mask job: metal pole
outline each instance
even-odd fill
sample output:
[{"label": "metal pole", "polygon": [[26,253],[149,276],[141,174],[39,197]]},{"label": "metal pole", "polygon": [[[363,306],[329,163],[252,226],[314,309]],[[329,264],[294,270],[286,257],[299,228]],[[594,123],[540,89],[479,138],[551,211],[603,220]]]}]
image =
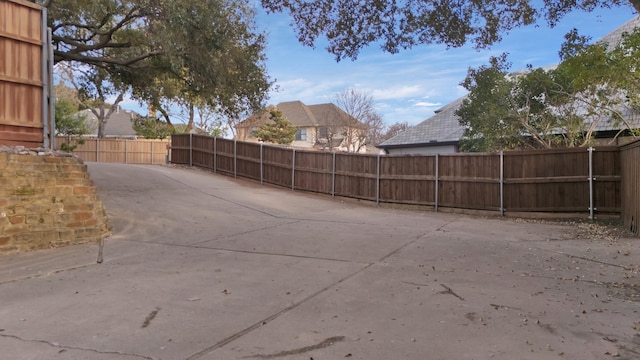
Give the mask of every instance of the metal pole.
[{"label": "metal pole", "polygon": [[217,138],[214,138],[214,142],[213,157],[213,170],[215,174],[217,171]]},{"label": "metal pole", "polygon": [[296,151],[297,150],[293,149],[292,164],[292,182],[291,186],[292,190],[295,190],[295,163]]},{"label": "metal pole", "polygon": [[47,64],[48,71],[49,101],[49,122],[50,149],[55,149],[55,135],[56,131],[55,114],[55,99],[53,79],[53,62],[54,56],[52,44],[52,29],[48,27],[47,38],[48,55]]},{"label": "metal pole", "polygon": [[336,154],[334,151],[332,154],[332,189],[331,191],[332,197],[335,197],[335,184],[336,166]]},{"label": "metal pole", "polygon": [[593,173],[593,151],[596,150],[592,147],[588,148],[589,157],[588,162],[589,160],[589,175],[588,179],[589,183],[589,219],[593,220],[594,218],[594,210],[593,187],[593,180],[594,182]]},{"label": "metal pole", "polygon": [[263,184],[263,143],[260,143],[260,183]]},{"label": "metal pole", "polygon": [[377,160],[376,179],[376,204],[379,205],[380,199],[380,164],[381,158],[379,153],[377,156]]},{"label": "metal pole", "polygon": [[234,178],[237,178],[237,142],[234,138]]},{"label": "metal pole", "polygon": [[438,172],[439,168],[439,154],[436,154],[435,161],[435,212],[438,212],[438,208],[439,188]]},{"label": "metal pole", "polygon": [[189,161],[190,167],[193,166],[193,135],[191,132],[189,135],[190,144],[189,149]]},{"label": "metal pole", "polygon": [[502,150],[500,153],[500,177],[499,181],[500,191],[500,212],[501,216],[504,216],[504,153]]},{"label": "metal pole", "polygon": [[47,43],[48,39],[47,18],[47,8],[42,8],[41,29],[42,46],[41,53],[42,58],[41,60],[42,82],[42,113],[43,135],[43,148],[50,148],[49,135],[48,90],[48,60],[47,60],[49,52]]}]

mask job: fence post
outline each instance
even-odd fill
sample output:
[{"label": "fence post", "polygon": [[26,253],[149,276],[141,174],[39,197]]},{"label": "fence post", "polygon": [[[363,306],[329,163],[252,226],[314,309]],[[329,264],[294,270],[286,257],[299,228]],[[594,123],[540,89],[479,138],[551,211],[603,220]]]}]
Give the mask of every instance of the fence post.
[{"label": "fence post", "polygon": [[500,177],[499,181],[500,191],[500,215],[504,217],[504,152],[500,150]]},{"label": "fence post", "polygon": [[297,150],[293,149],[292,164],[292,182],[291,187],[292,191],[295,190],[295,165],[296,151]]},{"label": "fence post", "polygon": [[237,178],[237,141],[238,140],[234,139],[234,178]]},{"label": "fence post", "polygon": [[263,184],[263,143],[260,143],[260,183]]},{"label": "fence post", "polygon": [[127,143],[128,145],[127,139],[124,139],[125,155],[125,164],[128,164],[128,154]]},{"label": "fence post", "polygon": [[43,81],[42,84],[42,108],[43,140],[43,148],[54,149],[49,140],[53,137],[51,132],[50,134],[49,123],[50,120],[49,115],[49,95],[49,86],[48,81],[49,77],[47,76],[48,70],[48,60],[49,50],[48,48],[50,43],[47,41],[48,37],[47,20],[48,12],[46,7],[42,9],[41,22],[42,54],[41,68]]},{"label": "fence post", "polygon": [[100,162],[99,159],[99,139],[100,138],[96,137],[96,162]]},{"label": "fence post", "polygon": [[334,152],[332,152],[332,189],[331,191],[332,197],[335,197],[335,184],[336,166],[336,153]]},{"label": "fence post", "polygon": [[592,146],[587,149],[588,153],[588,169],[589,173],[588,177],[589,185],[589,219],[594,221],[594,213],[595,207],[594,209],[593,188],[593,181],[595,180],[593,176],[593,151],[595,150]]},{"label": "fence post", "polygon": [[189,147],[189,155],[190,159],[189,162],[191,168],[193,165],[193,134],[191,133],[189,133],[190,146]]},{"label": "fence post", "polygon": [[217,137],[214,137],[213,150],[213,169],[214,173],[216,173],[217,167]]},{"label": "fence post", "polygon": [[154,156],[153,147],[154,141],[150,141],[150,161],[151,165],[154,165]]},{"label": "fence post", "polygon": [[376,204],[379,205],[380,199],[380,164],[381,158],[379,153],[377,156],[377,160],[376,179]]},{"label": "fence post", "polygon": [[439,181],[438,177],[439,165],[439,154],[436,154],[435,157],[435,211],[437,214],[438,210],[439,189]]}]

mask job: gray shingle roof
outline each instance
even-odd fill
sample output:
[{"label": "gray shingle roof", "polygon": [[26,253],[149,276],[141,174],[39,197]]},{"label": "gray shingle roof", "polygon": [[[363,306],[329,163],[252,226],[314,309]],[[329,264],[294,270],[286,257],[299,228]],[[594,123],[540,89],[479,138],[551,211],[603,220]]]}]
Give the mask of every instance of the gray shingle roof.
[{"label": "gray shingle roof", "polygon": [[[126,110],[120,108],[113,112],[107,121],[105,128],[105,136],[114,137],[133,137],[137,135],[134,129],[133,130],[131,119],[140,115],[134,111]],[[97,135],[97,119],[90,109],[82,110],[82,115],[86,115],[86,121],[93,122],[95,128],[93,129],[92,135]],[[105,113],[108,112],[109,109],[105,109]]]},{"label": "gray shingle roof", "polygon": [[640,27],[640,16],[636,16],[636,17],[630,20],[618,28],[614,30],[597,41],[599,43],[607,43],[609,50],[614,48],[619,45],[622,39],[623,34],[633,32],[635,28]]},{"label": "gray shingle roof", "polygon": [[459,117],[454,113],[461,105],[466,96],[464,96],[448,104],[436,111],[435,115],[415,126],[408,129],[392,138],[385,141],[377,146],[382,148],[403,145],[418,145],[434,143],[458,142],[463,134],[463,129],[459,123]]},{"label": "gray shingle roof", "polygon": [[[463,134],[463,129],[459,122],[459,117],[455,115],[455,112],[461,105],[466,96],[464,96],[436,111],[435,115],[378,145],[381,148],[406,147],[425,145],[435,145],[445,143],[458,142]],[[608,43],[610,48],[617,46],[620,42],[623,34],[632,32],[634,28],[640,27],[640,16],[637,16],[620,27],[605,36],[598,41]],[[631,128],[640,128],[640,118],[639,114],[632,112],[627,106],[620,111],[627,121]],[[596,127],[596,131],[608,131],[621,128],[607,119],[602,119]],[[553,65],[544,68],[549,69],[555,68],[558,65]]]}]

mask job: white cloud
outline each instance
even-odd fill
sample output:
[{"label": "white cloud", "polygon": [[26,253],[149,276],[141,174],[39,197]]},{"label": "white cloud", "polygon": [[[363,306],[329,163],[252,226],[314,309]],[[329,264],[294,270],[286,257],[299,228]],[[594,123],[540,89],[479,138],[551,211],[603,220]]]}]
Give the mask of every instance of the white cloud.
[{"label": "white cloud", "polygon": [[441,106],[442,104],[438,102],[439,103],[425,102],[417,102],[412,105],[415,107],[430,107]]}]

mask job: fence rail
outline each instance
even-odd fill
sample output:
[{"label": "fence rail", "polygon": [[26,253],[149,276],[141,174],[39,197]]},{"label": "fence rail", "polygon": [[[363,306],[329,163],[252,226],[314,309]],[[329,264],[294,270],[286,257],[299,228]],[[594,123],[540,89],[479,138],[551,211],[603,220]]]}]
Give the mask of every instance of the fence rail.
[{"label": "fence rail", "polygon": [[[204,136],[184,134],[172,136],[171,162],[199,167],[236,177],[241,177],[293,189],[373,201],[380,203],[394,203],[432,206],[437,210],[441,207],[518,213],[525,212],[581,213],[593,218],[597,214],[620,214],[622,210],[621,157],[619,147],[576,148],[482,154],[455,154],[416,156],[406,155],[402,156],[368,155],[306,151]],[[636,163],[640,154],[635,154]]]},{"label": "fence rail", "polygon": [[[137,139],[133,140],[125,139],[112,139],[84,138],[84,143],[77,146],[73,153],[85,161],[94,162],[119,163],[126,164],[165,164],[168,153],[167,146],[170,145],[170,140],[144,139]],[[56,138],[56,148],[60,148],[60,145],[68,139],[62,136]]]}]

